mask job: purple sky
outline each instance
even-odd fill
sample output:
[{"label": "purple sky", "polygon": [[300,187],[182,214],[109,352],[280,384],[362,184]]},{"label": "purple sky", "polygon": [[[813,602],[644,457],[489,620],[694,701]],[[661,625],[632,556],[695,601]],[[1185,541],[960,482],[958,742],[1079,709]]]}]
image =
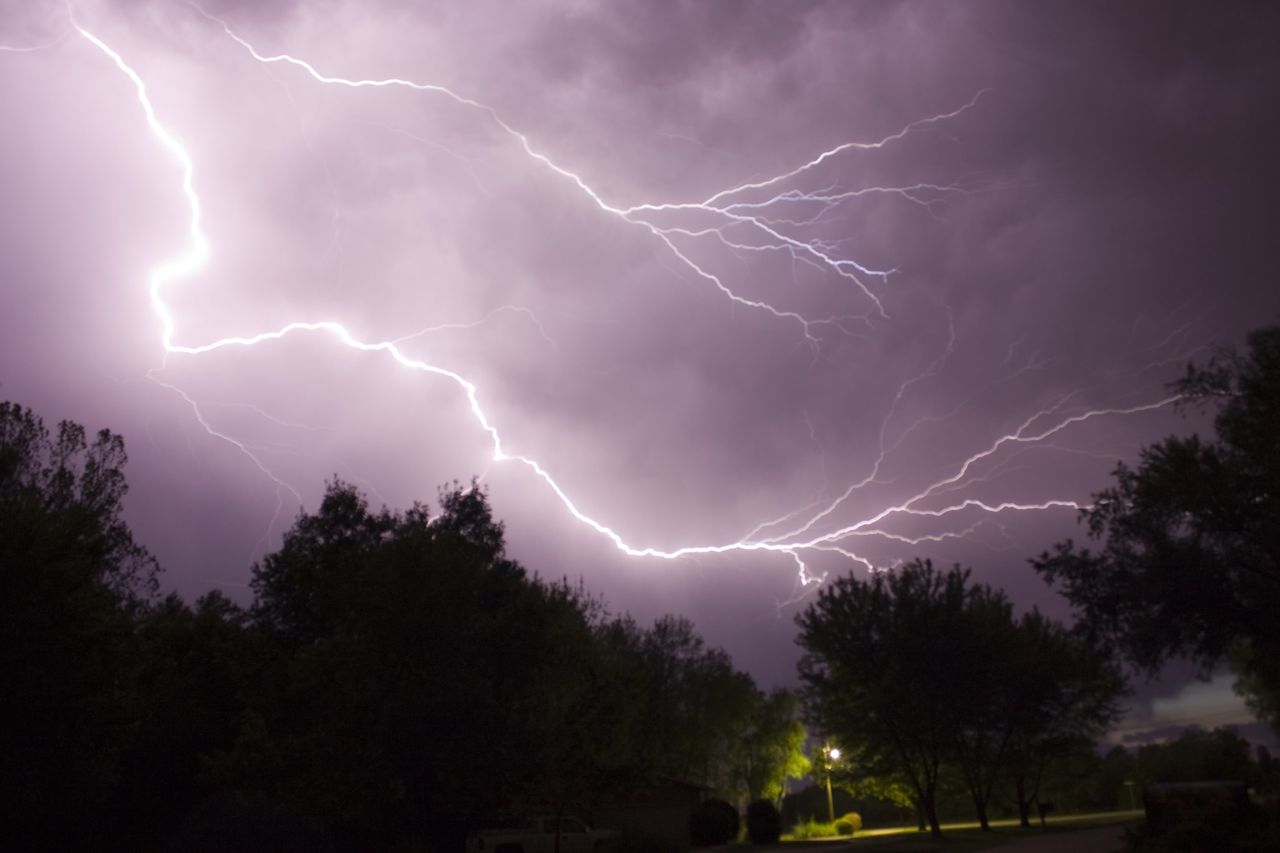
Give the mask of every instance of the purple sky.
[{"label": "purple sky", "polygon": [[[766,684],[793,680],[793,616],[823,573],[864,572],[919,555],[973,565],[976,577],[1006,587],[1020,604],[1065,612],[1025,560],[1077,528],[1074,510],[1143,444],[1198,424],[1157,405],[1182,364],[1280,317],[1274,272],[1279,14],[1267,3],[620,3],[212,2],[94,2],[0,3],[0,396],[126,435],[130,453],[130,523],[166,568],[166,584],[192,596],[217,587],[244,601],[250,566],[335,473],[394,507],[434,498],[438,484],[482,475],[516,556],[541,575],[580,577],[616,610],[683,613]],[[1142,691],[1129,727],[1245,719],[1223,689],[1174,674]],[[243,346],[224,342],[285,330],[292,322],[336,324]],[[361,352],[354,343],[395,342],[396,351]],[[130,71],[145,83],[152,126]]]}]

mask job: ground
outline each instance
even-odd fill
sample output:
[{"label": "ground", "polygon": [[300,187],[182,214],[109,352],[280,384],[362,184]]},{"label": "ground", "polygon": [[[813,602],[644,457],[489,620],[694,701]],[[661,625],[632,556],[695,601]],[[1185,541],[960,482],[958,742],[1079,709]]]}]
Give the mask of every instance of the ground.
[{"label": "ground", "polygon": [[1029,829],[1019,827],[1016,821],[997,821],[992,823],[993,831],[984,832],[974,823],[943,825],[943,839],[935,839],[912,828],[877,829],[861,832],[853,839],[783,842],[783,853],[859,853],[864,850],[880,853],[933,853],[937,851],[953,851],[957,853],[976,853],[980,851],[998,851],[1002,853],[1111,853],[1122,848],[1123,829],[1141,818],[1142,812],[1126,811],[1101,814],[1065,816],[1049,820],[1047,828],[1042,829],[1038,824]]}]

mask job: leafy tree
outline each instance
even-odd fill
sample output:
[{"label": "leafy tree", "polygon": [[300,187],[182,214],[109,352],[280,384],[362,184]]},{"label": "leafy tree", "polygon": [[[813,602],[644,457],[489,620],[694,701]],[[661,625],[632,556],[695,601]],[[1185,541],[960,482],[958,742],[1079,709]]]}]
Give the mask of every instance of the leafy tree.
[{"label": "leafy tree", "polygon": [[982,584],[970,585],[967,570],[936,571],[928,561],[918,561],[863,582],[848,576],[827,588],[800,618],[800,643],[807,649],[800,666],[813,713],[824,729],[837,735],[863,780],[850,782],[899,793],[904,782],[924,822],[937,832],[939,796],[955,781],[967,795],[982,828],[989,828],[989,808],[1001,784],[1012,779],[1024,820],[1047,764],[1099,736],[1115,719],[1126,682],[1107,656],[1034,610],[1017,620],[1004,593]]},{"label": "leafy tree", "polygon": [[0,736],[0,791],[6,839],[19,848],[34,846],[89,848],[103,846],[102,832],[112,819],[107,807],[117,785],[119,757],[134,728],[128,712],[133,620],[153,599],[158,568],[149,554],[135,542],[122,516],[125,452],[122,438],[104,430],[90,440],[81,426],[64,420],[52,435],[35,413],[11,403],[0,401],[0,680],[0,712],[7,721]]},{"label": "leafy tree", "polygon": [[1033,561],[1037,570],[1073,603],[1082,625],[1096,637],[1119,646],[1138,667],[1152,672],[1170,657],[1188,655],[1207,667],[1227,657],[1241,677],[1237,685],[1261,717],[1280,727],[1280,604],[1280,398],[1280,326],[1252,332],[1245,354],[1222,353],[1203,366],[1193,365],[1175,387],[1187,404],[1216,408],[1215,439],[1171,436],[1143,450],[1138,467],[1117,466],[1114,485],[1095,496],[1093,506],[1082,513],[1091,537],[1102,544],[1096,553],[1067,540]]},{"label": "leafy tree", "polygon": [[[1078,809],[1087,811],[1125,809],[1142,806],[1136,789],[1135,766],[1132,753],[1123,746],[1115,745],[1100,755],[1087,753],[1073,756],[1048,769],[1043,785],[1054,793],[1055,798],[1063,798]],[[1135,782],[1135,787],[1127,786],[1126,782]]]},{"label": "leafy tree", "polygon": [[441,514],[434,518],[419,504],[404,512],[372,511],[358,491],[340,482],[331,485],[317,513],[300,515],[279,549],[254,568],[252,622],[271,648],[234,747],[213,762],[213,772],[226,783],[332,827],[345,846],[379,846],[409,835],[453,844],[466,821],[550,798],[569,770],[548,747],[548,739],[572,740],[576,733],[557,729],[584,700],[569,693],[564,668],[573,665],[565,650],[589,638],[582,605],[570,589],[533,580],[504,553],[501,525],[493,519],[482,490],[456,487],[441,494]]},{"label": "leafy tree", "polygon": [[[520,711],[527,727],[533,773],[523,804],[524,814],[545,811],[560,818],[572,811],[588,814],[602,798],[626,796],[641,779],[636,760],[639,744],[633,739],[642,691],[638,677],[605,637],[606,627],[596,616],[599,607],[581,590],[562,583],[544,586],[546,595],[542,607],[541,649],[531,672]],[[560,851],[563,842],[558,829],[553,848]]]},{"label": "leafy tree", "polygon": [[747,724],[737,737],[738,746],[733,755],[734,775],[740,792],[745,793],[748,801],[768,799],[780,804],[787,778],[798,778],[809,772],[811,764],[803,750],[807,735],[798,713],[798,697],[789,690],[779,688],[767,693],[756,690]]},{"label": "leafy tree", "polygon": [[635,665],[642,679],[644,696],[638,741],[646,745],[647,756],[642,761],[648,775],[697,783],[727,793],[735,788],[733,756],[738,746],[736,736],[748,727],[758,691],[750,676],[735,669],[724,650],[707,647],[690,620],[680,617],[664,616],[645,631],[633,630]]},{"label": "leafy tree", "polygon": [[933,834],[941,835],[936,801],[942,768],[950,753],[961,707],[956,700],[973,694],[967,682],[971,662],[965,645],[969,636],[967,613],[974,591],[966,586],[968,573],[957,567],[945,573],[935,571],[930,561],[916,561],[863,582],[850,575],[829,584],[797,619],[800,629],[798,641],[805,651],[798,667],[811,713],[821,730],[833,733],[844,747],[855,749],[881,773],[897,772],[908,782]]},{"label": "leafy tree", "polygon": [[971,799],[981,828],[989,831],[988,809],[997,783],[1003,780],[1015,733],[1021,723],[1034,723],[1033,713],[1026,703],[1025,659],[1021,658],[1018,626],[1014,621],[1011,604],[1003,593],[983,584],[968,589],[958,641],[965,656],[965,677],[951,686],[954,691],[948,698],[953,703],[948,751]]},{"label": "leafy tree", "polygon": [[532,578],[505,554],[502,532],[481,489],[454,487],[441,493],[438,516],[417,505],[405,512],[373,511],[358,490],[335,481],[315,514],[301,513],[278,550],[254,568],[249,626],[263,647],[249,676],[249,698],[232,745],[209,760],[209,776],[251,802],[282,809],[281,817],[321,826],[342,847],[377,847],[414,838],[455,847],[466,824],[483,818],[588,810],[600,796],[624,796],[641,783],[664,777],[704,781],[725,764],[732,726],[754,686],[719,650],[707,649],[689,622],[668,617],[641,631],[630,618],[610,619],[581,588]]},{"label": "leafy tree", "polygon": [[[832,769],[832,785],[838,789],[846,792],[858,801],[878,801],[900,810],[907,810],[917,815],[921,829],[925,828],[925,819],[916,801],[913,790],[900,774],[871,775],[866,768],[846,754],[842,756],[842,761]],[[860,813],[868,811],[865,806],[859,806]]]},{"label": "leafy tree", "polygon": [[1176,738],[1163,743],[1144,745],[1137,750],[1135,761],[1136,781],[1141,785],[1168,782],[1189,782],[1209,780],[1240,780],[1253,784],[1259,773],[1259,766],[1252,761],[1250,743],[1229,727],[1206,731],[1195,726],[1185,730]]},{"label": "leafy tree", "polygon": [[[1229,727],[1205,731],[1194,726],[1183,731],[1175,738],[1130,749],[1117,745],[1101,756],[1091,751],[1073,756],[1048,773],[1044,784],[1054,792],[1054,797],[1065,800],[1075,808],[1089,810],[1142,807],[1142,787],[1155,783],[1215,780],[1241,780],[1252,786],[1263,781],[1267,769],[1263,761],[1264,751],[1259,751],[1257,762],[1250,757],[1250,743]],[[1064,765],[1069,768],[1068,774],[1061,773]]]},{"label": "leafy tree", "polygon": [[1119,716],[1118,700],[1126,691],[1126,681],[1112,658],[1034,609],[1019,620],[1017,635],[1007,657],[1001,680],[1006,703],[1004,716],[1009,726],[1009,743],[1005,764],[1012,780],[1021,823],[1029,827],[1031,805],[1038,800],[1046,771],[1050,765],[1087,753]]},{"label": "leafy tree", "polygon": [[165,845],[181,820],[215,792],[203,769],[208,758],[232,747],[246,703],[246,688],[254,678],[256,639],[248,627],[244,611],[216,590],[200,598],[192,609],[174,593],[166,597],[137,623],[132,694],[129,711],[137,729],[120,761],[121,791],[114,805],[129,832],[132,849],[154,849]]}]

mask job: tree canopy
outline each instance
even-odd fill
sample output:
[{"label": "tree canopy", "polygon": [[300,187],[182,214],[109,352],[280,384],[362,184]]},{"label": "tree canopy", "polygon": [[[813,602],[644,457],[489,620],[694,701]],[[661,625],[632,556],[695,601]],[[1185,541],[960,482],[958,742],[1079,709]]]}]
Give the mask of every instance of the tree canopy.
[{"label": "tree canopy", "polygon": [[[133,622],[154,597],[157,566],[149,554],[135,542],[122,517],[125,453],[122,438],[104,430],[90,440],[81,426],[63,421],[52,434],[37,415],[20,406],[0,401],[0,674],[3,678],[0,705],[6,724],[0,731],[0,802],[4,808],[6,837],[20,848],[32,845],[34,838],[51,847],[78,847],[85,843],[94,826],[109,822],[116,764],[127,744],[132,721],[127,686],[132,673]],[[71,801],[86,818],[82,825],[65,819],[60,808]]]},{"label": "tree canopy", "polygon": [[1213,438],[1174,435],[1143,449],[1137,466],[1117,465],[1113,485],[1097,494],[1091,507],[1081,513],[1098,550],[1063,541],[1034,561],[1035,568],[1073,604],[1081,626],[1098,639],[1117,645],[1136,666],[1152,672],[1171,657],[1189,656],[1207,667],[1229,658],[1240,677],[1238,684],[1258,715],[1280,726],[1280,575],[1280,327],[1271,326],[1251,333],[1245,353],[1223,352],[1204,365],[1193,365],[1175,386],[1187,407],[1216,409]]},{"label": "tree canopy", "polygon": [[920,560],[863,581],[850,574],[825,588],[798,620],[804,654],[799,667],[812,715],[821,730],[833,736],[857,766],[858,775],[880,787],[904,784],[923,820],[939,834],[938,796],[948,777],[957,778],[971,800],[980,823],[986,828],[988,809],[999,786],[1012,780],[1024,818],[1046,762],[1067,752],[1066,745],[1099,736],[1114,719],[1125,682],[1106,656],[1035,611],[1016,619],[1005,594],[986,585],[969,583],[969,572],[957,566],[944,572]]},{"label": "tree canopy", "polygon": [[967,573],[957,569],[941,574],[926,562],[916,561],[890,573],[877,574],[865,582],[846,575],[820,591],[816,601],[797,618],[801,633],[798,641],[805,651],[799,667],[813,714],[820,727],[875,764],[887,765],[905,776],[934,833],[940,832],[936,804],[937,789],[952,730],[953,697],[965,692],[964,620],[971,595],[966,587]]}]

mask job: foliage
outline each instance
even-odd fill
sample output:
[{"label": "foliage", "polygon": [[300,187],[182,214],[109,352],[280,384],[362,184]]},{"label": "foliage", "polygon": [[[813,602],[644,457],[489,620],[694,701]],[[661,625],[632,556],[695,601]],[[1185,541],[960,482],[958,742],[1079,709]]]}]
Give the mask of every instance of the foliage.
[{"label": "foliage", "polygon": [[855,812],[849,812],[831,822],[825,822],[808,819],[793,825],[790,834],[791,840],[803,840],[829,838],[839,836],[849,836],[862,829],[862,818]]},{"label": "foliage", "polygon": [[582,589],[532,578],[505,555],[501,525],[493,520],[481,489],[456,487],[441,494],[441,514],[433,518],[421,505],[402,513],[370,510],[362,495],[344,483],[334,483],[315,515],[301,515],[279,549],[254,569],[251,623],[274,651],[232,748],[210,758],[211,772],[225,785],[264,797],[330,827],[351,845],[380,845],[407,832],[440,846],[454,844],[465,823],[502,813],[589,811],[594,801],[673,779],[731,791],[734,762],[762,695],[720,649],[708,648],[689,621],[668,616],[643,629],[628,617],[610,618]]},{"label": "foliage", "polygon": [[1042,800],[1044,776],[1051,766],[1087,753],[1119,716],[1118,698],[1126,691],[1125,679],[1113,660],[1079,637],[1034,610],[1022,617],[1006,662],[1002,691],[1008,704],[1009,740],[1005,763],[1023,827],[1030,825],[1031,803]]},{"label": "foliage", "polygon": [[121,758],[121,775],[127,782],[115,806],[129,825],[147,829],[133,846],[140,848],[177,830],[176,819],[199,808],[213,792],[205,777],[203,757],[231,747],[237,735],[239,720],[245,709],[244,684],[252,677],[254,641],[242,610],[219,592],[210,592],[189,608],[175,593],[168,596],[136,623],[136,665],[132,687],[131,715],[137,722],[136,733]]},{"label": "foliage", "polygon": [[17,847],[92,847],[114,821],[109,804],[119,787],[119,763],[136,723],[130,719],[130,685],[134,655],[132,621],[145,611],[154,595],[157,566],[149,554],[135,542],[122,517],[126,455],[122,438],[104,430],[90,440],[82,426],[63,421],[52,435],[35,413],[11,403],[0,401],[0,680],[0,715],[6,720],[0,739],[0,807],[8,843]]},{"label": "foliage", "polygon": [[787,715],[792,707],[783,699],[771,699],[757,689],[750,676],[735,669],[723,650],[708,648],[689,620],[671,616],[659,618],[650,628],[643,629],[627,616],[599,623],[597,633],[614,660],[614,679],[627,682],[633,712],[625,726],[614,733],[615,751],[630,752],[632,768],[647,779],[674,779],[695,783],[733,799],[745,791],[750,779],[765,788],[789,768],[787,747],[794,742],[794,722]]},{"label": "foliage", "polygon": [[301,514],[279,549],[254,568],[252,623],[265,637],[272,657],[233,747],[211,762],[221,783],[283,803],[358,845],[379,846],[406,832],[445,843],[468,820],[510,809],[563,811],[612,773],[612,734],[629,704],[629,696],[610,691],[610,661],[594,638],[589,605],[572,587],[533,580],[504,553],[501,525],[493,520],[482,490],[455,486],[441,494],[441,514],[433,518],[420,504],[403,513],[371,510],[360,493],[340,481],[331,485],[316,515]]},{"label": "foliage", "polygon": [[[833,778],[833,802],[836,815],[855,812],[861,816],[865,826],[898,826],[915,820],[916,814],[910,796],[905,787],[899,788],[903,793],[903,801],[899,803],[877,797],[859,785],[852,786],[858,796],[852,796],[842,780],[843,774],[835,774]],[[817,816],[825,816],[827,812],[825,784],[814,784],[784,797],[781,808],[784,825],[794,826],[808,821]]]},{"label": "foliage", "polygon": [[803,840],[829,838],[839,836],[851,836],[862,829],[862,817],[855,812],[849,812],[831,822],[823,822],[809,819],[793,825],[790,836],[794,840]]},{"label": "foliage", "polygon": [[1048,760],[1082,738],[1097,736],[1114,718],[1124,680],[1105,656],[1034,611],[1016,620],[1004,594],[985,585],[970,585],[967,570],[936,571],[928,561],[917,561],[865,581],[849,576],[828,587],[798,620],[805,653],[800,666],[812,714],[823,729],[836,735],[849,754],[848,767],[858,767],[847,783],[913,802],[936,834],[939,830],[937,802],[949,774],[960,780],[984,829],[996,787],[1011,774],[1019,780],[1019,799],[1029,803],[1027,779],[1038,778]]},{"label": "foliage", "polygon": [[779,688],[767,693],[754,690],[743,727],[733,739],[731,758],[735,793],[745,794],[748,801],[758,799],[780,800],[787,778],[800,778],[810,770],[810,761],[803,752],[807,734],[798,716],[798,698],[791,691]]},{"label": "foliage", "polygon": [[[381,849],[403,844],[456,848],[468,823],[501,815],[587,811],[598,798],[625,798],[646,785],[688,781],[733,795],[744,789],[774,796],[785,777],[805,771],[797,746],[804,738],[791,693],[763,693],[721,650],[708,647],[688,620],[667,616],[644,628],[627,617],[611,618],[582,588],[532,577],[505,554],[503,531],[480,488],[455,484],[441,491],[437,514],[418,504],[402,512],[371,508],[363,495],[340,480],[330,484],[316,512],[301,512],[277,549],[252,569],[253,603],[245,610],[216,591],[190,605],[177,596],[155,597],[158,567],[122,521],[124,447],[120,437],[104,431],[91,441],[80,426],[64,422],[53,435],[31,411],[3,402],[0,414],[0,656],[5,682],[0,791],[7,840],[22,848],[173,850],[243,847]],[[724,802],[704,807],[718,815],[717,837],[735,837],[738,814]]]},{"label": "foliage", "polygon": [[913,793],[909,784],[901,774],[876,774],[871,771],[870,763],[852,748],[846,748],[841,760],[832,769],[832,783],[837,791],[844,791],[858,800],[876,800],[903,809],[914,809]]},{"label": "foliage", "polygon": [[736,807],[726,801],[713,799],[701,802],[691,816],[690,831],[691,841],[694,846],[716,846],[723,845],[735,840],[738,836],[740,819]]},{"label": "foliage", "polygon": [[1215,440],[1172,436],[1143,450],[1138,467],[1117,466],[1114,485],[1096,495],[1092,507],[1083,512],[1090,536],[1102,544],[1097,553],[1067,540],[1033,561],[1037,570],[1072,602],[1082,623],[1095,637],[1118,646],[1136,665],[1152,672],[1171,656],[1189,655],[1206,666],[1228,657],[1241,678],[1238,684],[1259,714],[1280,726],[1280,625],[1274,617],[1280,602],[1280,439],[1280,327],[1268,327],[1251,333],[1246,354],[1224,353],[1202,366],[1193,365],[1175,387],[1187,404],[1216,408]]},{"label": "foliage", "polygon": [[773,802],[763,799],[752,801],[747,807],[747,831],[749,840],[754,844],[775,844],[781,839],[782,823],[780,812]]},{"label": "foliage", "polygon": [[841,834],[835,829],[835,824],[808,819],[793,825],[790,834],[791,840],[808,840],[832,837]]},{"label": "foliage", "polygon": [[0,528],[7,566],[15,567],[19,558],[39,560],[42,565],[59,572],[60,589],[43,589],[44,594],[79,592],[68,585],[94,583],[116,597],[118,603],[134,608],[144,606],[156,593],[158,566],[147,551],[136,543],[122,517],[127,485],[122,468],[128,462],[122,437],[102,429],[90,442],[82,425],[63,420],[52,436],[40,418],[28,409],[0,400],[0,507]]},{"label": "foliage", "polygon": [[1139,784],[1236,779],[1252,783],[1259,770],[1250,757],[1250,743],[1232,729],[1216,729],[1209,732],[1194,726],[1185,730],[1175,739],[1159,744],[1144,745],[1138,749],[1135,758],[1134,774]]},{"label": "foliage", "polygon": [[[1251,787],[1266,788],[1269,752],[1259,749],[1257,761],[1250,757],[1250,743],[1230,727],[1206,731],[1193,726],[1181,732],[1176,738],[1131,749],[1116,745],[1101,757],[1088,748],[1073,756],[1045,776],[1041,798],[1055,800],[1063,810],[1091,811],[1141,808],[1143,787],[1156,783],[1239,779]],[[1125,782],[1133,782],[1132,789]]]},{"label": "foliage", "polygon": [[823,588],[815,602],[797,618],[801,631],[798,641],[805,651],[800,663],[800,676],[806,688],[809,707],[821,729],[834,734],[845,747],[856,749],[875,772],[902,772],[915,798],[926,810],[932,830],[938,832],[936,801],[939,773],[950,738],[950,714],[956,709],[955,698],[964,694],[966,669],[962,643],[967,574],[957,569],[942,575],[928,563],[917,561],[889,574],[878,574],[864,582],[849,575]]},{"label": "foliage", "polygon": [[847,812],[835,821],[836,834],[841,835],[852,835],[862,829],[863,823],[861,816],[855,812]]}]

